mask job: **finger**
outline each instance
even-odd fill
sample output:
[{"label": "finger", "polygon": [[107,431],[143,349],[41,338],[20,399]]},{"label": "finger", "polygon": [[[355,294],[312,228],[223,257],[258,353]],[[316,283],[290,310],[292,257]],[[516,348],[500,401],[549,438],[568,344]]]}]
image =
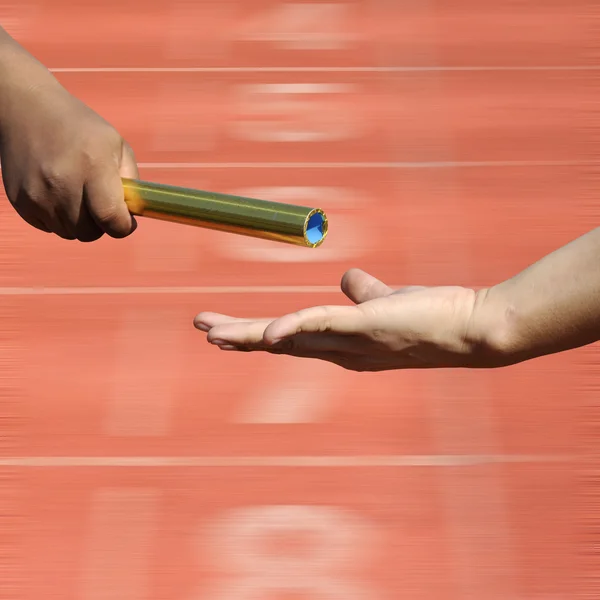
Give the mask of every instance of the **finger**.
[{"label": "finger", "polygon": [[403,287],[393,291],[393,295],[407,294],[410,293],[417,292],[426,289],[426,287],[424,286],[407,286]]},{"label": "finger", "polygon": [[[286,354],[298,358],[326,361],[337,365],[349,370],[365,370],[355,366],[359,363],[356,358],[342,353],[328,352],[313,352],[298,350],[291,354]],[[252,349],[244,347],[237,347],[232,345],[224,344],[218,346],[220,350],[228,352],[249,352],[262,351],[270,354],[285,354],[283,353],[274,351],[264,348],[256,348]]]},{"label": "finger", "polygon": [[55,211],[52,216],[48,227],[50,232],[59,237],[63,239],[71,241],[76,239],[75,235],[70,232],[69,227],[66,226],[64,217],[59,216]]},{"label": "finger", "polygon": [[[259,348],[251,349],[235,347],[236,351],[265,351],[270,354],[276,354],[302,358],[325,360],[332,362],[346,369],[360,372],[371,371],[369,372],[392,370],[423,369],[429,366],[422,361],[415,357],[406,354],[391,356],[387,353],[366,352],[361,340],[357,340],[358,351],[350,352],[351,346],[346,344],[340,346],[340,350],[329,350],[324,347],[320,349],[315,347],[309,348],[304,347],[300,344],[291,349],[278,349],[279,344],[274,348]],[[235,349],[230,345],[229,350]]]},{"label": "finger", "polygon": [[51,225],[54,234],[63,239],[71,241],[76,239],[75,229],[74,225],[68,215],[67,209],[59,205],[54,207],[54,213]]},{"label": "finger", "polygon": [[293,355],[293,357],[325,361],[334,364],[347,370],[358,372],[375,372],[405,367],[391,366],[382,361],[370,356],[360,355],[352,355],[341,352],[305,352],[298,350]]},{"label": "finger", "polygon": [[35,228],[43,232],[48,233],[52,233],[51,229],[46,226],[42,221],[34,218],[30,218],[32,219],[25,219],[27,222]]},{"label": "finger", "polygon": [[136,158],[133,150],[129,144],[125,141],[123,141],[120,165],[120,176],[124,178],[135,179],[139,179],[139,171]]},{"label": "finger", "polygon": [[103,233],[91,216],[87,207],[86,195],[85,188],[79,185],[75,185],[70,188],[66,187],[58,198],[55,194],[52,203],[54,207],[54,230],[57,235],[66,239],[72,240],[76,239],[85,242],[93,241],[101,237]]},{"label": "finger", "polygon": [[358,353],[350,353],[346,351],[324,351],[299,347],[283,351],[278,348],[259,346],[255,347],[239,346],[227,343],[218,346],[220,350],[238,352],[265,352],[269,354],[283,355],[301,358],[321,360],[333,363],[345,369],[360,372],[376,372],[394,370],[421,369],[430,368],[430,364],[425,363],[419,359],[408,355],[394,356],[391,360],[389,355],[382,355]]},{"label": "finger", "polygon": [[269,344],[264,342],[264,332],[269,322],[248,322],[227,323],[217,326],[210,330],[206,339],[211,343],[220,347],[227,346],[233,346],[240,350],[252,351],[261,350],[279,354],[286,354],[294,356],[301,354],[320,352],[337,352],[350,355],[362,355],[375,354],[377,350],[376,344],[370,340],[357,336],[347,336],[325,333],[302,333],[286,338],[275,344]]},{"label": "finger", "polygon": [[233,322],[237,320],[233,317],[230,317],[226,315],[216,314],[218,313],[203,312],[195,316],[193,321],[194,327],[202,331],[207,332],[212,328],[219,324]]},{"label": "finger", "polygon": [[37,193],[28,196],[28,201],[38,208],[36,211],[44,220],[51,231],[57,236],[67,240],[76,240],[74,213],[78,209],[75,207],[81,203],[81,188],[77,189],[67,185],[63,185],[54,189],[49,189],[45,188]]},{"label": "finger", "polygon": [[31,226],[41,231],[48,233],[53,233],[52,228],[47,225],[42,217],[34,216],[24,211],[19,210],[15,209],[18,215],[27,223]]},{"label": "finger", "polygon": [[76,230],[77,239],[82,242],[87,243],[95,241],[101,238],[104,234],[103,230],[98,226],[92,217],[87,207],[87,202],[83,203],[79,215],[77,219]]},{"label": "finger", "polygon": [[114,238],[122,238],[131,234],[135,228],[135,223],[128,209],[124,199],[124,191],[121,178],[118,170],[111,168],[105,168],[97,171],[86,183],[85,191],[88,208],[93,219],[101,230]]},{"label": "finger", "polygon": [[207,333],[207,342],[218,345],[224,343],[235,345],[251,346],[255,347],[263,344],[263,336],[268,323],[264,321],[240,321],[236,322],[226,322],[222,324],[214,326]]},{"label": "finger", "polygon": [[[139,170],[134,152],[130,145],[124,140],[123,141],[119,172],[121,178],[139,179]],[[133,226],[132,233],[137,227],[137,221],[134,215],[131,216]]]},{"label": "finger", "polygon": [[272,322],[265,330],[264,340],[267,344],[272,345],[287,337],[301,333],[323,333],[328,332],[340,334],[359,334],[369,330],[369,318],[356,307],[342,306],[321,306],[302,310],[282,317]]},{"label": "finger", "polygon": [[[323,351],[312,351],[297,349],[292,353],[284,353],[287,355],[297,358],[323,361],[335,364],[347,370],[364,370],[362,367],[364,357],[359,357],[343,353]],[[272,354],[283,354],[278,352],[266,351]]]},{"label": "finger", "polygon": [[274,319],[261,319],[239,318],[212,312],[201,312],[194,319],[194,326],[203,331],[207,331],[216,326],[221,324],[228,323],[255,321],[264,321],[265,323],[269,323]]},{"label": "finger", "polygon": [[351,354],[344,352],[310,350],[297,348],[292,351],[286,352],[282,352],[268,348],[262,348],[250,349],[243,347],[236,347],[232,345],[219,346],[220,350],[232,352],[249,352],[262,351],[270,354],[292,356],[290,357],[322,361],[334,364],[347,370],[359,372],[370,372],[386,370],[399,367],[391,367],[381,360],[370,356],[355,354]]},{"label": "finger", "polygon": [[390,295],[394,290],[379,280],[367,273],[359,269],[351,269],[342,277],[341,287],[344,294],[354,303],[360,304],[370,300]]},{"label": "finger", "polygon": [[68,241],[72,241],[76,239],[74,235],[66,233],[63,229],[58,228],[54,228],[52,232],[53,233],[57,236],[63,239]]},{"label": "finger", "polygon": [[20,217],[31,226],[41,231],[48,233],[53,233],[53,229],[50,222],[49,216],[40,210],[32,210],[32,204],[31,199],[27,193],[21,188],[14,197],[6,188],[6,193],[12,206]]},{"label": "finger", "polygon": [[63,208],[57,211],[57,215],[64,227],[68,222],[69,228],[69,234],[72,235],[72,239],[76,239],[82,242],[92,242],[102,237],[103,232],[93,219],[87,205],[87,195],[84,187],[78,200],[74,195],[69,199],[63,200]]},{"label": "finger", "polygon": [[375,355],[377,351],[376,345],[372,341],[360,336],[342,335],[327,333],[302,333],[284,339],[277,343],[266,347],[269,352],[297,356],[326,352],[329,353],[338,353],[349,357],[354,356],[364,356]]}]

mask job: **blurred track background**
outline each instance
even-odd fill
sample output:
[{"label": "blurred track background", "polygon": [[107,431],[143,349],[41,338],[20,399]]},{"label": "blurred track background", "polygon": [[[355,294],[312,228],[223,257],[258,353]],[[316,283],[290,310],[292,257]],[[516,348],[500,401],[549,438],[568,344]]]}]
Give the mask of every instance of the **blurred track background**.
[{"label": "blurred track background", "polygon": [[594,51],[594,4],[561,0],[337,0],[329,2],[254,0],[75,0],[0,0],[0,23],[51,70],[67,88],[115,125],[135,149],[143,179],[321,206],[328,212],[332,228],[326,244],[315,252],[142,219],[132,238],[84,245],[62,241],[28,228],[4,200],[0,205],[0,358],[1,366],[0,511],[2,518],[0,597],[13,600],[561,600],[576,598],[581,507],[575,484],[586,458],[581,456],[583,411],[595,405],[596,350],[587,349],[494,372],[349,373],[330,366],[269,356],[231,356],[208,346],[191,322],[200,309],[266,317],[317,303],[345,302],[337,288],[344,270],[356,265],[393,284],[490,285],[512,275],[551,250],[598,225],[598,183],[590,164],[595,157],[598,54]]}]

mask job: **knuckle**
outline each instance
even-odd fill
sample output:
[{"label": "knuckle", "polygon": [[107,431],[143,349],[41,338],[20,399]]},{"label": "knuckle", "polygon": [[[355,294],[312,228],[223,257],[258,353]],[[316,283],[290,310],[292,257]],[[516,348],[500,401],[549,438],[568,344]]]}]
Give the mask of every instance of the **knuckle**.
[{"label": "knuckle", "polygon": [[93,167],[98,161],[99,153],[95,145],[91,144],[84,144],[80,150],[80,156],[83,163],[86,169]]},{"label": "knuckle", "polygon": [[[55,161],[40,165],[40,181],[41,185],[46,192],[57,194],[62,194],[66,192],[71,182],[71,177],[68,168]],[[32,186],[39,189],[39,188],[36,184],[32,182]]]},{"label": "knuckle", "polygon": [[32,178],[23,183],[15,196],[13,204],[24,209],[31,208],[35,210],[40,210],[45,213],[66,217],[69,212],[69,207],[76,203],[81,199],[81,195],[77,196],[75,192],[75,188],[70,181],[64,179],[58,172],[52,175],[46,173],[37,178]]},{"label": "knuckle", "polygon": [[106,133],[105,138],[105,142],[110,150],[110,154],[112,158],[119,162],[125,147],[127,146],[126,143],[120,134],[113,128],[109,125],[109,129]]},{"label": "knuckle", "polygon": [[336,307],[330,306],[323,306],[322,309],[322,314],[320,315],[320,319],[319,332],[328,332],[332,331],[333,327],[333,321],[337,310]]},{"label": "knuckle", "polygon": [[369,336],[372,341],[380,343],[385,343],[389,336],[388,332],[384,329],[378,328],[373,329],[369,330]]},{"label": "knuckle", "polygon": [[332,320],[334,312],[333,307],[328,306],[319,307],[318,312],[314,309],[303,309],[296,312],[295,315],[299,323],[310,323],[309,327],[312,331],[314,325],[314,330],[318,332],[325,333],[331,331],[332,327]]},{"label": "knuckle", "polygon": [[121,137],[116,130],[109,125],[102,124],[99,130],[96,129],[84,138],[81,145],[80,150],[81,157],[85,165],[89,168],[104,163],[111,163],[118,161],[123,141]]}]

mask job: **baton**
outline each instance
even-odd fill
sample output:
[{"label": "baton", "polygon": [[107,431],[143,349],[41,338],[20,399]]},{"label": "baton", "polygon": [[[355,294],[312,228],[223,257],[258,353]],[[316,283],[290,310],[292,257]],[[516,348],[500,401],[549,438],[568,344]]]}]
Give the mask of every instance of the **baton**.
[{"label": "baton", "polygon": [[324,212],[320,209],[185,188],[131,179],[123,178],[125,200],[131,214],[151,218],[280,242],[314,248],[322,244],[328,232],[328,220]]}]

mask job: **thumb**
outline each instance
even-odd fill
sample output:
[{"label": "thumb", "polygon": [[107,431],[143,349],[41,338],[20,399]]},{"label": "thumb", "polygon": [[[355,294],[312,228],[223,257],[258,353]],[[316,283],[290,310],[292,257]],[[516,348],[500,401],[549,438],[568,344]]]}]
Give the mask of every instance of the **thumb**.
[{"label": "thumb", "polygon": [[394,290],[379,280],[365,272],[359,269],[352,269],[345,273],[342,279],[341,286],[342,291],[350,300],[356,304],[361,304],[365,302],[392,294]]},{"label": "thumb", "polygon": [[[121,157],[119,167],[119,173],[121,178],[134,179],[139,179],[139,171],[136,158],[133,150],[129,144],[124,140],[123,140]],[[137,229],[138,224],[132,213],[131,218],[132,226],[131,233]]]},{"label": "thumb", "polygon": [[137,179],[139,178],[139,172],[135,155],[130,145],[125,141],[123,141],[121,158],[119,168],[120,166],[120,175],[122,178]]}]

